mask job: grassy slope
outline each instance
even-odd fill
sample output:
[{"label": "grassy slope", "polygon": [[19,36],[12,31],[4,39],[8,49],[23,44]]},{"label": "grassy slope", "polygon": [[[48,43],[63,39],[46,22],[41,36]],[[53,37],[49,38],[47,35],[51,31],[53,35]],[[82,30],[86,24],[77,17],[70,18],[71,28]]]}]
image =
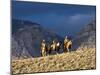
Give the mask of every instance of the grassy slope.
[{"label": "grassy slope", "polygon": [[96,55],[95,50],[95,48],[90,48],[84,47],[86,48],[81,48],[76,51],[65,53],[55,55],[45,56],[47,57],[32,58],[20,60],[12,60],[12,72],[13,74],[24,73],[28,73],[43,72],[48,72],[57,71],[72,70],[88,69],[94,69],[96,68],[96,64],[95,59],[96,61],[95,57],[96,59],[95,55],[96,57],[95,53]]}]

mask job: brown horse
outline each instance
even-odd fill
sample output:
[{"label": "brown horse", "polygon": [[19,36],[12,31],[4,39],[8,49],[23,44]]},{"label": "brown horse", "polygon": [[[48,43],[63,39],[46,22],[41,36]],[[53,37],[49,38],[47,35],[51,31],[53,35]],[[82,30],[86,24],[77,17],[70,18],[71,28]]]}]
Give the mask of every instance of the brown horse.
[{"label": "brown horse", "polygon": [[47,47],[45,42],[42,42],[41,45],[41,54],[42,56],[46,56],[47,52]]},{"label": "brown horse", "polygon": [[72,47],[72,41],[70,39],[68,42],[64,43],[64,52],[68,52],[66,51],[70,52],[69,51]]}]

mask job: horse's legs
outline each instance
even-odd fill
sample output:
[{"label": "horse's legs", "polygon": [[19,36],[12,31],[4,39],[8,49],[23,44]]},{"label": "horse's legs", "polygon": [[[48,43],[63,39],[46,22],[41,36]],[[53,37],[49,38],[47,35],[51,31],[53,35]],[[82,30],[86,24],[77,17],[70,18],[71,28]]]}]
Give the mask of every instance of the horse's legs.
[{"label": "horse's legs", "polygon": [[58,47],[56,47],[55,52],[56,50],[56,54],[58,54]]},{"label": "horse's legs", "polygon": [[69,45],[67,48],[68,53],[72,47],[72,45]]},{"label": "horse's legs", "polygon": [[63,50],[66,54],[67,51],[65,46],[64,46]]},{"label": "horse's legs", "polygon": [[44,56],[44,52],[42,52],[42,56]]},{"label": "horse's legs", "polygon": [[50,56],[51,53],[51,49],[48,51]]},{"label": "horse's legs", "polygon": [[56,52],[57,50],[57,53],[59,53],[60,47],[58,45]]},{"label": "horse's legs", "polygon": [[69,48],[67,48],[68,53],[69,52]]},{"label": "horse's legs", "polygon": [[44,56],[46,56],[46,50],[44,53]]},{"label": "horse's legs", "polygon": [[43,53],[41,51],[41,56],[43,56]]},{"label": "horse's legs", "polygon": [[42,56],[46,56],[46,52],[44,51],[42,51]]},{"label": "horse's legs", "polygon": [[43,55],[44,57],[44,53],[43,51]]}]

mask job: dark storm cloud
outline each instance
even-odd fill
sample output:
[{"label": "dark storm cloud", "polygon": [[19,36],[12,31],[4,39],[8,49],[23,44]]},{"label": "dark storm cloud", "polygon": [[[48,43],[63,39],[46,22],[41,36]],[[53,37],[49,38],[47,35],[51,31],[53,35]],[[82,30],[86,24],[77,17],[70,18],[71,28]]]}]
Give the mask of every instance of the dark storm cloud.
[{"label": "dark storm cloud", "polygon": [[93,13],[96,11],[92,12],[90,11],[93,11],[93,8],[95,11],[95,7],[87,6],[80,6],[76,5],[75,7],[75,5],[71,5],[59,4],[53,4],[47,3],[49,4],[45,3],[47,4],[43,3],[39,3],[35,2],[36,3],[32,2],[28,2],[18,1],[13,1],[12,3],[12,7],[13,13],[15,16],[18,15],[25,15],[23,16],[28,15],[37,14],[48,13],[52,13],[53,12],[54,13],[67,15],[71,14],[80,13],[90,14],[90,12]]},{"label": "dark storm cloud", "polygon": [[87,6],[73,5],[57,4],[44,3],[30,2],[14,1],[12,3],[12,17],[15,18],[23,19],[28,20],[39,23],[45,27],[46,28],[50,28],[52,29],[63,36],[65,36],[67,33],[72,34],[73,34],[79,30],[77,28],[81,29],[81,27],[82,27],[86,24],[93,20],[94,19],[95,19],[96,10],[95,6]]}]

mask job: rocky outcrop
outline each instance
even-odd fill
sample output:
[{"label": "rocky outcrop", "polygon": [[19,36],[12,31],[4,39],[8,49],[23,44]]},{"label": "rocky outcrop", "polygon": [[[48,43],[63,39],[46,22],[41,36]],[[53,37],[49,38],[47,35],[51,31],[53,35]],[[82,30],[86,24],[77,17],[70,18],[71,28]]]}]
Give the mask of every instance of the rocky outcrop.
[{"label": "rocky outcrop", "polygon": [[90,23],[83,28],[82,29],[76,36],[74,40],[75,45],[77,45],[77,47],[84,46],[91,47],[95,47],[96,41],[96,21],[94,21]]}]

